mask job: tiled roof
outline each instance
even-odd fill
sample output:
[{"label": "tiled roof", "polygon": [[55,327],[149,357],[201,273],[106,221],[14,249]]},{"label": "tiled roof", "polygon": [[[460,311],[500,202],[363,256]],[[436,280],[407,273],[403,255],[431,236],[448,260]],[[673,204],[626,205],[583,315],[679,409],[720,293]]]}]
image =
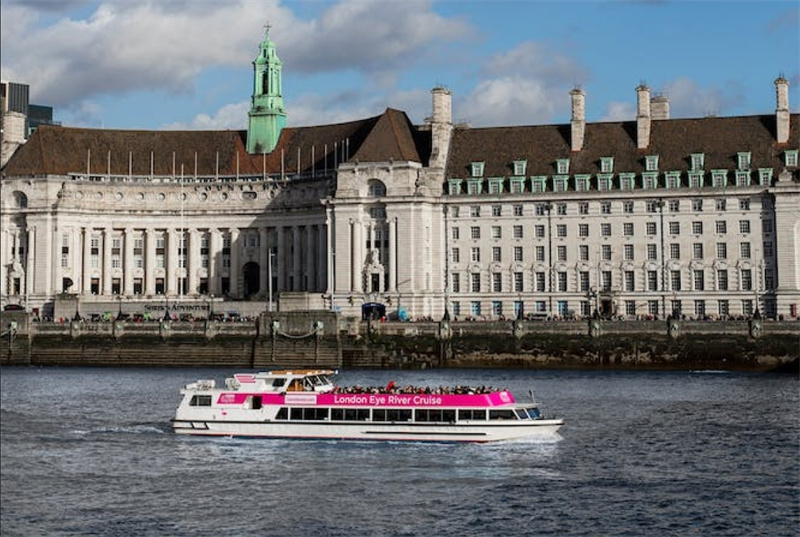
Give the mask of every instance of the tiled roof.
[{"label": "tiled roof", "polygon": [[457,128],[453,135],[445,178],[465,178],[471,176],[471,162],[484,162],[484,177],[505,177],[513,175],[513,161],[527,160],[527,175],[555,175],[556,160],[568,158],[570,162],[570,174],[600,174],[600,158],[614,156],[614,171],[641,173],[644,169],[644,155],[659,155],[659,170],[664,171],[688,171],[691,153],[705,153],[704,169],[734,169],[737,165],[737,152],[751,152],[751,165],[752,169],[772,167],[778,174],[784,167],[783,151],[800,147],[800,115],[791,114],[789,144],[779,145],[775,142],[775,116],[717,117],[652,121],[650,146],[643,150],[637,149],[636,138],[637,126],[635,121],[586,124],[583,150],[572,153],[570,145],[571,129],[569,124],[494,128]]},{"label": "tiled roof", "polygon": [[196,162],[196,173],[201,176],[226,175],[249,175],[268,174],[321,172],[332,169],[341,162],[357,158],[363,161],[413,160],[418,162],[426,150],[418,145],[425,142],[403,113],[389,108],[383,115],[346,123],[307,127],[286,127],[282,132],[276,148],[267,155],[251,155],[246,152],[246,131],[157,131],[107,130],[50,126],[40,126],[28,141],[16,152],[3,171],[3,176],[14,176],[79,173],[146,176],[151,174],[151,159],[154,175],[194,175]]}]

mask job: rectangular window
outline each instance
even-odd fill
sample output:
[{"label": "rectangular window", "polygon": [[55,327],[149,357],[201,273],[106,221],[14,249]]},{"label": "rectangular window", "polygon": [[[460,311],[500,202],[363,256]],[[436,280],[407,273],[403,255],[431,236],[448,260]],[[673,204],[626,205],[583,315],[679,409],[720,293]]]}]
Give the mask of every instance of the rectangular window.
[{"label": "rectangular window", "polygon": [[455,240],[459,240],[460,236],[460,228],[456,226],[457,227],[453,227],[451,232],[452,234],[452,239]]},{"label": "rectangular window", "polygon": [[633,236],[634,234],[634,224],[631,222],[627,222],[623,223],[623,235],[626,236]]},{"label": "rectangular window", "polygon": [[726,221],[716,221],[715,224],[715,230],[717,234],[726,234],[727,230],[727,228]]},{"label": "rectangular window", "polygon": [[719,259],[727,259],[727,243],[716,243],[716,257]]},{"label": "rectangular window", "polygon": [[514,261],[517,262],[521,262],[524,260],[523,257],[523,247],[519,246],[515,246],[513,251],[514,255]]},{"label": "rectangular window", "polygon": [[722,212],[726,211],[727,205],[727,204],[725,199],[716,199],[715,202],[715,209],[720,212]]},{"label": "rectangular window", "polygon": [[514,225],[513,228],[513,237],[516,239],[522,239],[524,235],[523,234],[523,226],[521,225]]},{"label": "rectangular window", "polygon": [[460,274],[458,273],[454,273],[452,274],[451,275],[451,288],[453,293],[459,293],[461,289],[460,280]]},{"label": "rectangular window", "polygon": [[544,238],[545,234],[545,226],[543,225],[536,225],[534,228],[536,238]]},{"label": "rectangular window", "polygon": [[740,244],[740,257],[747,259],[751,258],[751,246],[749,242],[743,242],[741,243]]},{"label": "rectangular window", "polygon": [[513,276],[514,286],[514,292],[524,292],[524,277],[522,272],[514,272]]},{"label": "rectangular window", "polygon": [[565,238],[567,235],[567,226],[564,224],[559,224],[556,226],[557,236],[558,237]]},{"label": "rectangular window", "polygon": [[588,292],[590,289],[590,275],[588,271],[580,271],[579,274],[579,291],[584,292]]},{"label": "rectangular window", "polygon": [[480,248],[478,247],[472,247],[471,250],[471,261],[475,263],[480,262]]},{"label": "rectangular window", "polygon": [[680,222],[676,221],[671,221],[668,225],[669,230],[669,234],[674,235],[679,235],[680,233]]},{"label": "rectangular window", "polygon": [[582,261],[588,261],[589,259],[589,249],[588,245],[579,245],[579,259]]},{"label": "rectangular window", "polygon": [[584,223],[582,223],[578,225],[579,231],[579,237],[588,237],[589,235],[589,225]]},{"label": "rectangular window", "polygon": [[739,209],[743,211],[749,211],[750,209],[750,200],[748,199],[740,199],[739,202]]},{"label": "rectangular window", "polygon": [[623,212],[627,214],[632,214],[634,211],[634,202],[632,201],[625,201],[623,204]]},{"label": "rectangular window", "polygon": [[451,249],[451,261],[456,264],[461,262],[460,261],[460,249],[455,247]]},{"label": "rectangular window", "polygon": [[647,271],[647,291],[658,291],[658,274],[656,270]]},{"label": "rectangular window", "polygon": [[634,258],[634,245],[632,244],[625,244],[623,248],[624,248],[624,259],[627,260],[633,260]]},{"label": "rectangular window", "polygon": [[558,245],[557,248],[557,260],[560,261],[566,261],[567,259],[567,246],[565,245]]},{"label": "rectangular window", "polygon": [[561,215],[562,216],[567,215],[567,205],[564,203],[557,203],[556,206],[557,215]]},{"label": "rectangular window", "polygon": [[704,291],[704,270],[694,270],[693,272],[694,286],[694,290],[699,291]]},{"label": "rectangular window", "polygon": [[492,247],[492,261],[495,262],[500,262],[502,261],[501,254],[501,247]]},{"label": "rectangular window", "polygon": [[589,213],[589,206],[588,202],[580,202],[578,206],[580,216],[581,215],[588,215]]},{"label": "rectangular window", "polygon": [[727,300],[719,300],[718,303],[718,313],[722,318],[726,317],[730,314],[729,311],[729,301]]},{"label": "rectangular window", "polygon": [[657,226],[655,222],[647,222],[646,225],[646,234],[650,236],[653,236],[657,234]]},{"label": "rectangular window", "polygon": [[728,271],[724,269],[719,269],[721,270],[717,270],[717,290],[724,291],[728,290],[729,287],[728,282]]},{"label": "rectangular window", "polygon": [[492,291],[496,293],[502,292],[502,273],[492,273]]},{"label": "rectangular window", "polygon": [[492,226],[491,229],[491,235],[492,239],[501,239],[502,237],[502,228],[499,226]]},{"label": "rectangular window", "polygon": [[625,291],[635,291],[635,274],[633,270],[629,270],[624,272],[625,284]]},{"label": "rectangular window", "polygon": [[500,301],[492,301],[492,315],[498,317],[502,316],[502,302]]},{"label": "rectangular window", "polygon": [[670,200],[668,204],[669,210],[669,211],[673,213],[677,213],[680,212],[680,200]]},{"label": "rectangular window", "polygon": [[536,272],[534,276],[535,278],[535,287],[537,292],[545,292],[546,288],[545,282],[546,282],[545,276],[545,272]]},{"label": "rectangular window", "polygon": [[472,316],[479,317],[482,315],[481,310],[481,305],[480,301],[472,301],[470,304],[470,311]]},{"label": "rectangular window", "polygon": [[702,212],[703,210],[703,200],[701,199],[696,199],[692,200],[692,210],[695,212]]},{"label": "rectangular window", "polygon": [[609,223],[601,223],[601,235],[605,237],[611,236],[611,224]]},{"label": "rectangular window", "polygon": [[546,261],[545,254],[545,250],[544,246],[535,246],[535,253],[536,261],[540,262],[544,262]]},{"label": "rectangular window", "polygon": [[601,271],[601,289],[604,291],[611,291],[612,287],[612,271]]},{"label": "rectangular window", "polygon": [[749,234],[751,231],[750,225],[750,221],[748,220],[741,220],[743,221],[739,221],[739,230],[741,234]]},{"label": "rectangular window", "polygon": [[601,214],[611,214],[611,203],[609,202],[601,202]]},{"label": "rectangular window", "polygon": [[748,291],[752,290],[752,273],[751,269],[742,269],[741,274],[741,290]]},{"label": "rectangular window", "polygon": [[701,221],[696,221],[692,222],[692,233],[695,235],[702,235],[703,233],[703,222]]},{"label": "rectangular window", "polygon": [[557,279],[558,291],[563,292],[567,292],[567,273],[563,271],[559,271],[557,274]]},{"label": "rectangular window", "polygon": [[472,240],[473,239],[480,239],[480,227],[478,226],[471,226],[470,231]]},{"label": "rectangular window", "polygon": [[494,217],[500,217],[502,214],[502,206],[500,205],[492,205],[491,210],[493,218]]},{"label": "rectangular window", "polygon": [[480,206],[470,206],[470,216],[474,218],[479,217],[480,217]]},{"label": "rectangular window", "polygon": [[610,261],[612,258],[612,252],[611,245],[607,244],[603,244],[602,246],[601,244],[601,253],[602,259],[606,261]]},{"label": "rectangular window", "polygon": [[647,244],[647,259],[650,260],[656,260],[658,259],[657,250],[657,245],[655,244],[649,243],[651,244]]},{"label": "rectangular window", "polygon": [[670,280],[671,284],[671,289],[674,291],[681,291],[681,272],[678,270],[670,270],[671,276]]},{"label": "rectangular window", "polygon": [[703,259],[703,243],[693,243],[692,247],[693,251],[693,259]]},{"label": "rectangular window", "polygon": [[519,204],[515,204],[513,207],[513,213],[515,217],[519,217],[523,216],[524,212],[523,211],[523,205]]},{"label": "rectangular window", "polygon": [[481,288],[481,282],[479,273],[471,273],[470,276],[471,284],[470,288],[472,292],[480,292]]},{"label": "rectangular window", "polygon": [[680,243],[672,243],[669,245],[670,259],[680,259]]}]

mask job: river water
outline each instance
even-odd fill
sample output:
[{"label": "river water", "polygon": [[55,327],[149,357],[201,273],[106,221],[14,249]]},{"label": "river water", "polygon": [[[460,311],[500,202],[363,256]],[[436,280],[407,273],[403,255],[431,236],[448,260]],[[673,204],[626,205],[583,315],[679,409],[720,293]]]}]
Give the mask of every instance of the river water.
[{"label": "river water", "polygon": [[200,377],[221,380],[232,371],[201,369],[34,368],[7,367],[2,369],[0,533],[4,536],[500,536],[798,536],[800,532],[800,384],[796,376],[718,372],[606,372],[489,370],[377,371],[344,371],[336,378],[340,384],[353,384],[484,385],[509,388],[519,397],[533,390],[544,413],[566,419],[559,440],[483,445],[302,441],[177,437],[168,427],[183,385]]}]

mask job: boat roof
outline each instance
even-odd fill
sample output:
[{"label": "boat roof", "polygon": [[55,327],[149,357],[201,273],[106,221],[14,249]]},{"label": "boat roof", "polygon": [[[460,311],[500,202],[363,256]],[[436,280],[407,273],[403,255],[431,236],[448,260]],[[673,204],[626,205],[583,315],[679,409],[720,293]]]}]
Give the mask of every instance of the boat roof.
[{"label": "boat roof", "polygon": [[338,370],[322,369],[298,369],[296,370],[278,370],[254,373],[238,374],[233,375],[238,379],[243,378],[302,378],[310,376],[325,376],[338,374]]}]

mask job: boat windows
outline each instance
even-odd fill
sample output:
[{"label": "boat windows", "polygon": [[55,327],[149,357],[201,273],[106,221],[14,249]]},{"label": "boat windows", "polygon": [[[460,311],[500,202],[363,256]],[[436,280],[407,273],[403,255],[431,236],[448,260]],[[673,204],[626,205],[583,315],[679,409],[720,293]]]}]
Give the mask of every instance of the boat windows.
[{"label": "boat windows", "polygon": [[420,422],[455,422],[456,416],[456,410],[432,409],[415,409],[415,421]]},{"label": "boat windows", "polygon": [[516,420],[517,416],[512,409],[504,409],[500,410],[489,410],[489,420]]},{"label": "boat windows", "polygon": [[458,412],[458,419],[462,421],[465,420],[486,420],[486,411],[482,409],[481,410],[473,409],[460,409]]},{"label": "boat windows", "polygon": [[412,409],[373,409],[372,414],[372,421],[379,422],[407,422],[412,420]]},{"label": "boat windows", "polygon": [[193,395],[190,401],[189,406],[212,406],[212,399],[211,395]]},{"label": "boat windows", "polygon": [[288,408],[286,407],[281,407],[278,411],[275,418],[277,420],[287,420],[288,418]]},{"label": "boat windows", "polygon": [[313,407],[309,408],[302,407],[298,408],[290,408],[290,416],[291,420],[316,421],[328,420],[328,416],[329,408],[325,407]]},{"label": "boat windows", "polygon": [[255,410],[263,408],[262,407],[262,397],[260,396],[252,396],[251,404],[251,408]]},{"label": "boat windows", "polygon": [[370,410],[367,409],[331,408],[331,421],[370,421]]},{"label": "boat windows", "polygon": [[277,378],[273,380],[272,387],[275,388],[280,388],[285,385],[287,379],[283,378]]}]

